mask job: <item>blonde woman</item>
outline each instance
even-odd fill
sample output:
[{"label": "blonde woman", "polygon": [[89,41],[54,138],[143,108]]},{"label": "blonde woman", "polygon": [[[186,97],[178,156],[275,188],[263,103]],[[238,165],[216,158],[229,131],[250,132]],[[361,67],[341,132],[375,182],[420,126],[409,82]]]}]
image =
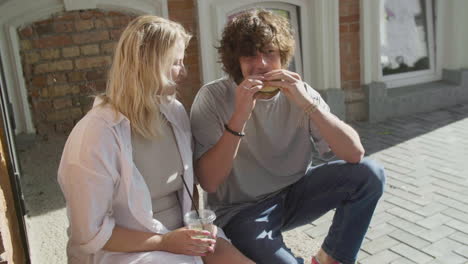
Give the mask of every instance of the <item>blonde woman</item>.
[{"label": "blonde woman", "polygon": [[[110,263],[252,263],[231,245],[219,229],[218,236],[205,231],[190,230],[183,227],[182,215],[193,207],[188,193],[193,190],[193,175],[190,124],[184,108],[175,98],[175,85],[185,73],[183,61],[185,49],[191,37],[180,24],[155,16],[141,16],[132,21],[124,31],[117,46],[109,77],[106,93],[96,98],[93,108],[73,129],[65,146],[58,173],[58,180],[66,199],[69,222],[68,263]],[[184,180],[189,188],[185,189],[183,185]],[[202,236],[209,238],[195,238]]]}]

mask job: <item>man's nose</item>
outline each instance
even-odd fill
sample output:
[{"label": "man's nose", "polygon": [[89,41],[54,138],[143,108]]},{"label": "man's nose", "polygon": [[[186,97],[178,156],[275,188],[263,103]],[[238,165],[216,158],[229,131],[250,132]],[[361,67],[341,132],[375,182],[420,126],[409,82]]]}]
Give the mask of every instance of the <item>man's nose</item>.
[{"label": "man's nose", "polygon": [[257,65],[262,66],[266,66],[267,63],[266,58],[264,54],[259,52],[260,53],[257,53],[255,60]]}]

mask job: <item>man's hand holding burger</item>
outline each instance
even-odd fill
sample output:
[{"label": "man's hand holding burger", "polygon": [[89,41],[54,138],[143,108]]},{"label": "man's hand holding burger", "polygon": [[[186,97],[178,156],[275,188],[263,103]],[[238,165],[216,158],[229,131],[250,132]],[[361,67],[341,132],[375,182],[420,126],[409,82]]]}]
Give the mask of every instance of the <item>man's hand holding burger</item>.
[{"label": "man's hand holding burger", "polygon": [[265,74],[263,81],[265,86],[278,87],[290,100],[303,109],[309,105],[314,102],[311,97],[307,92],[304,84],[299,74],[283,69],[274,70]]},{"label": "man's hand holding burger", "polygon": [[237,131],[242,131],[254,108],[256,99],[255,95],[259,90],[263,88],[263,76],[259,75],[253,75],[255,76],[250,76],[242,81],[237,87],[235,93],[235,107],[233,116],[229,125],[231,128]]}]

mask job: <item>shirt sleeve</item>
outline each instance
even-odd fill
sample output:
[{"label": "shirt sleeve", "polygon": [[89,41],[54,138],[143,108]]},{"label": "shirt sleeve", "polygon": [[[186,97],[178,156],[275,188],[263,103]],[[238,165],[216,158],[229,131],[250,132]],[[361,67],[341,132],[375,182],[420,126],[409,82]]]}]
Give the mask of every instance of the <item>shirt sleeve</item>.
[{"label": "shirt sleeve", "polygon": [[111,236],[115,225],[112,209],[114,190],[119,178],[119,156],[120,150],[116,138],[110,129],[96,122],[85,122],[80,126],[76,127],[69,138],[64,150],[58,173],[58,181],[65,197],[70,225],[70,239],[73,244],[79,246],[80,250],[88,254],[92,254],[102,249]]},{"label": "shirt sleeve", "polygon": [[[319,130],[311,120],[309,118],[309,129],[311,137],[318,152],[322,158],[326,158],[327,160],[330,156],[334,156],[328,144],[322,136]],[[312,96],[318,105],[319,108],[323,111],[330,112],[330,108],[317,91],[316,92],[313,88],[306,84],[306,88],[308,93]]]},{"label": "shirt sleeve", "polygon": [[198,160],[203,154],[214,146],[222,136],[224,130],[223,126],[223,122],[217,113],[215,105],[215,99],[206,87],[203,87],[197,95],[192,105],[190,118],[191,122],[192,133],[194,140],[194,161]]}]

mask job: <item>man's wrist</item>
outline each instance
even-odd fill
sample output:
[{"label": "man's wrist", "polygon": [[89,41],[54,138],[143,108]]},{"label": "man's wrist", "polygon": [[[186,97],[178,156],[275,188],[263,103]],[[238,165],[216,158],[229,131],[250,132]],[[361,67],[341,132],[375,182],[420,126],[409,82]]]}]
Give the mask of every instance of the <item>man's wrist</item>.
[{"label": "man's wrist", "polygon": [[311,105],[316,108],[318,109],[320,105],[321,101],[319,96],[309,96],[311,97],[307,98],[305,103],[300,106],[300,107],[303,111],[307,111],[305,110],[310,109]]},{"label": "man's wrist", "polygon": [[245,133],[237,131],[236,131],[232,129],[226,124],[224,126],[226,131],[238,137],[244,137],[245,135]]},{"label": "man's wrist", "polygon": [[232,117],[226,125],[232,130],[243,133],[244,128],[247,121],[246,119],[241,117],[237,115],[233,115]]}]

